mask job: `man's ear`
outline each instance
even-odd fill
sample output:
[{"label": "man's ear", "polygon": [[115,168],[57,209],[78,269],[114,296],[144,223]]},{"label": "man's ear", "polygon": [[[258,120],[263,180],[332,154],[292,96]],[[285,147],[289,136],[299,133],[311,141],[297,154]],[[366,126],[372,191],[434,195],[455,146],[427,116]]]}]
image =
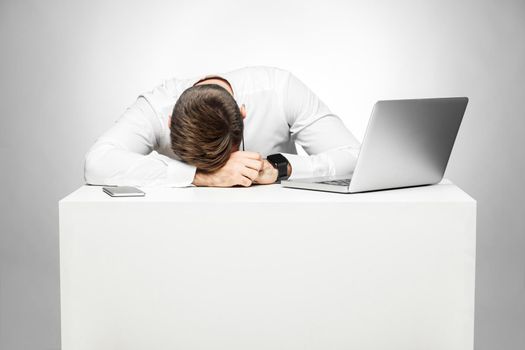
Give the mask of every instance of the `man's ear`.
[{"label": "man's ear", "polygon": [[170,129],[171,125],[171,121],[172,117],[170,116],[169,115],[168,122],[168,129]]},{"label": "man's ear", "polygon": [[240,109],[241,115],[243,120],[245,119],[247,114],[245,105],[243,103]]}]

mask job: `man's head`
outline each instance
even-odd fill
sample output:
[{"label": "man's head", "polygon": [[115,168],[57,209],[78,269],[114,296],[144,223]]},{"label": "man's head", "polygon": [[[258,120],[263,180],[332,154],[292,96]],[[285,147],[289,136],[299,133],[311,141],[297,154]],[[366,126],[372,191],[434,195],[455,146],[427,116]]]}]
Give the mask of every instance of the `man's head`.
[{"label": "man's head", "polygon": [[182,93],[175,105],[170,122],[172,151],[182,160],[197,167],[200,171],[212,172],[222,167],[227,161],[233,151],[238,150],[243,134],[243,115],[231,93],[225,88],[215,84],[204,84],[190,87]]}]

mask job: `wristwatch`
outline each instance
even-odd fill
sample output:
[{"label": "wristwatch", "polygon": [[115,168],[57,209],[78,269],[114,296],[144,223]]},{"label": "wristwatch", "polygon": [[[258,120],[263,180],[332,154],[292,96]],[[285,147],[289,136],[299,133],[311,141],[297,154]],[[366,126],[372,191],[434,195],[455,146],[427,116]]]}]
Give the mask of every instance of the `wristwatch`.
[{"label": "wristwatch", "polygon": [[289,163],[287,159],[281,154],[273,154],[268,156],[267,155],[267,160],[272,166],[278,170],[278,174],[277,181],[284,180],[288,178],[288,167]]}]

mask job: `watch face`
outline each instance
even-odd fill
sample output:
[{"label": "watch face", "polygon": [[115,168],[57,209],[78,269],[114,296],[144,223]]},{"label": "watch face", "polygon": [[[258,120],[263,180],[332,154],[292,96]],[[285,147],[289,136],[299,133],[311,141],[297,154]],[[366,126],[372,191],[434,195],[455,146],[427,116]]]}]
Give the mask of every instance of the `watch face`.
[{"label": "watch face", "polygon": [[273,163],[279,164],[280,163],[284,163],[288,164],[288,160],[281,154],[272,154],[267,157],[267,159]]},{"label": "watch face", "polygon": [[288,165],[289,163],[287,159],[281,154],[272,154],[274,155],[269,155],[267,158],[270,163],[278,170],[278,180],[280,180],[287,177],[288,173]]}]

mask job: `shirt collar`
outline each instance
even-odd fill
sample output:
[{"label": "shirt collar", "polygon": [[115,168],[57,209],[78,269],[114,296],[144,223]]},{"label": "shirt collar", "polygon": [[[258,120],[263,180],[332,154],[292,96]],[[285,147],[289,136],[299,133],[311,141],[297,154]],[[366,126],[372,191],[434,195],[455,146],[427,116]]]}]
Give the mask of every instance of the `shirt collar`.
[{"label": "shirt collar", "polygon": [[195,80],[194,78],[194,81],[192,85],[193,86],[194,86],[198,83],[207,79],[213,78],[221,80],[228,84],[232,90],[234,98],[236,96],[235,91],[236,93],[236,90],[233,85],[231,81],[224,76],[226,74],[210,74]]},{"label": "shirt collar", "polygon": [[226,81],[230,86],[232,90],[234,99],[235,99],[240,108],[243,103],[243,102],[238,99],[242,97],[241,96],[240,91],[239,91],[237,83],[233,77],[231,77],[229,73],[225,72],[227,73],[212,74],[196,77],[198,78],[193,78],[189,80],[190,85],[186,87],[188,88],[193,86],[197,83],[203,80],[210,78],[218,78]]}]

